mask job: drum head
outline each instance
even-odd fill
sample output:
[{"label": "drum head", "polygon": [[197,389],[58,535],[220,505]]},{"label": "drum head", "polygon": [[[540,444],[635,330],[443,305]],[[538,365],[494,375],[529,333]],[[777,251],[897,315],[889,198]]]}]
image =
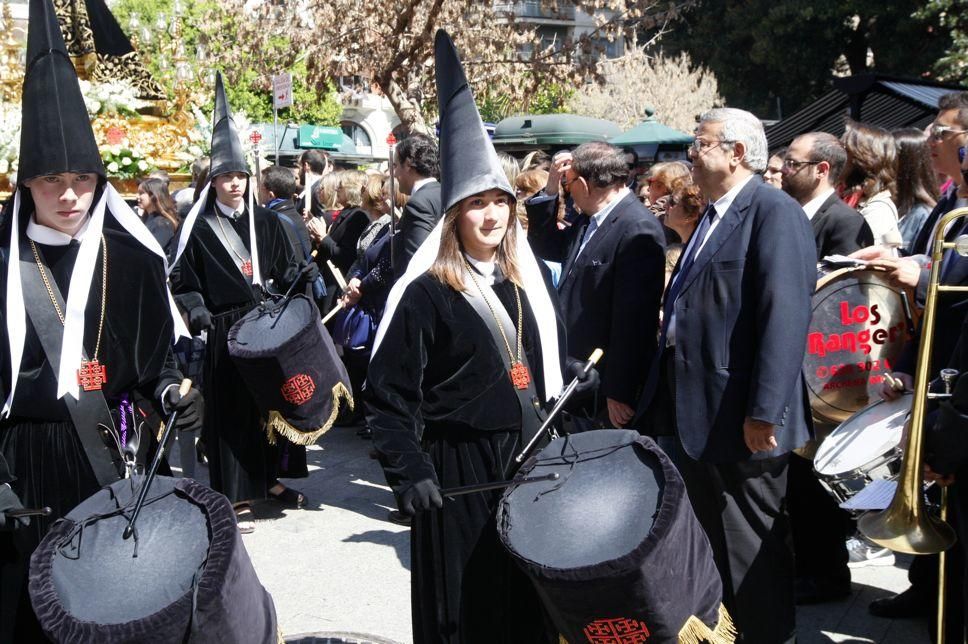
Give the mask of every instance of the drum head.
[{"label": "drum head", "polygon": [[902,291],[888,284],[885,271],[861,268],[845,268],[821,274],[812,303],[813,312],[804,362],[804,373],[814,417],[817,422],[831,424],[841,423],[877,399],[886,372],[891,372],[909,335]]},{"label": "drum head", "polygon": [[901,440],[904,426],[912,408],[913,394],[908,393],[893,401],[880,401],[857,413],[842,424],[825,439],[818,450],[814,465],[815,470],[820,474],[826,476],[835,476],[859,469],[881,456],[888,453],[898,446]]},{"label": "drum head", "polygon": [[[51,564],[51,578],[65,610],[77,620],[107,625],[124,623],[154,615],[191,591],[200,576],[208,554],[210,540],[208,518],[200,508],[174,489],[175,479],[156,477],[150,496],[137,521],[137,539],[123,540],[122,535],[129,517],[114,511],[118,505],[107,488],[85,501],[67,516],[79,522],[70,538],[59,543]],[[125,505],[129,499],[119,497],[132,491],[130,481],[121,481],[110,488],[118,491],[120,504]],[[97,518],[101,514],[110,514],[104,518]]]},{"label": "drum head", "polygon": [[637,443],[639,433],[625,430],[599,430],[574,434],[554,440],[538,454],[532,467],[522,473],[535,476],[558,472],[559,480],[522,485],[509,490],[502,501],[505,507],[502,529],[505,545],[522,558],[546,567],[568,569],[594,565],[628,555],[650,534],[655,516],[662,500],[663,472],[658,458]]},{"label": "drum head", "polygon": [[230,336],[230,349],[236,354],[247,356],[271,354],[294,339],[309,326],[314,324],[318,318],[318,310],[305,296],[297,295],[281,303],[273,302],[256,308],[233,326]]}]

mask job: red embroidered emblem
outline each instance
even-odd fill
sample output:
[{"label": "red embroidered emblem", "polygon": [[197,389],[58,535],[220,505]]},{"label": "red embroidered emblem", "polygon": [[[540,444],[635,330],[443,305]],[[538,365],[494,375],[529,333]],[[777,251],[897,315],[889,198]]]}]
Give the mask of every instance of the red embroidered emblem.
[{"label": "red embroidered emblem", "polygon": [[650,636],[650,632],[645,624],[637,620],[629,618],[612,618],[608,619],[600,619],[590,623],[584,629],[584,633],[590,644],[643,644]]},{"label": "red embroidered emblem", "polygon": [[281,394],[286,401],[294,405],[300,405],[310,400],[315,390],[316,386],[312,378],[306,374],[298,374],[287,379],[281,388]]},{"label": "red embroidered emblem", "polygon": [[245,260],[241,266],[241,270],[242,274],[248,277],[253,277],[253,271],[252,262],[249,260]]},{"label": "red embroidered emblem", "polygon": [[522,362],[518,361],[513,363],[509,372],[514,387],[522,390],[527,389],[531,381],[529,372],[526,366]]},{"label": "red embroidered emblem", "polygon": [[77,378],[78,384],[85,391],[97,391],[101,390],[103,385],[107,382],[106,367],[102,365],[96,360],[82,361],[80,367],[77,371]]}]

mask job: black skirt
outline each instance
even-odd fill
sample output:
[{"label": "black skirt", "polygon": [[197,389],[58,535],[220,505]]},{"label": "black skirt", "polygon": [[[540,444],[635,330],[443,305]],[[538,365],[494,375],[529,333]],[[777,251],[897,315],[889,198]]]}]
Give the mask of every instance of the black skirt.
[{"label": "black skirt", "polygon": [[0,533],[0,642],[45,641],[30,604],[27,589],[27,577],[30,556],[54,522],[68,513],[82,501],[98,491],[99,486],[71,422],[14,421],[0,424],[0,451],[16,479],[10,484],[25,507],[34,508],[49,506],[53,513],[48,517],[32,517],[29,526],[19,528],[13,532]]},{"label": "black skirt", "polygon": [[[457,643],[530,643],[557,642],[557,636],[549,626],[539,599],[530,581],[514,563],[499,542],[495,521],[495,512],[502,490],[445,499],[443,509],[418,514],[413,520],[411,542],[413,635],[416,644]],[[520,432],[436,432],[429,426],[423,443],[432,460],[442,488],[504,480],[513,474],[513,459],[520,448]]]}]

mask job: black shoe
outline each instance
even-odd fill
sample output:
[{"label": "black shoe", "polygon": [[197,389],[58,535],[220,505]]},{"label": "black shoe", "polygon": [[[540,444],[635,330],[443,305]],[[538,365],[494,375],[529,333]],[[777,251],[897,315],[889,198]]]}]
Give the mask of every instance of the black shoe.
[{"label": "black shoe", "polygon": [[898,619],[928,617],[931,611],[931,599],[916,591],[913,586],[903,592],[889,597],[876,599],[869,604],[868,609],[871,614],[878,617]]},{"label": "black shoe", "polygon": [[797,605],[805,605],[839,601],[849,597],[851,593],[850,579],[810,578],[799,578],[796,580],[795,595]]},{"label": "black shoe", "polygon": [[197,463],[207,465],[208,461],[205,449],[205,445],[200,439],[195,445],[195,449],[196,459]]},{"label": "black shoe", "polygon": [[393,510],[388,513],[387,520],[393,523],[404,526],[411,526],[411,517],[406,515],[401,512],[397,510]]}]

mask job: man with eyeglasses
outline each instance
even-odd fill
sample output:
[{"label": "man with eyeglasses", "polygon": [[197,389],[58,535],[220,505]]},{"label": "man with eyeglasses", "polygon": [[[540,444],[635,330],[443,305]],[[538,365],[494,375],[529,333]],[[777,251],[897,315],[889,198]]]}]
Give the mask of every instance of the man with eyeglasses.
[{"label": "man with eyeglasses", "polygon": [[[917,304],[923,307],[926,296],[930,266],[929,254],[940,217],[951,210],[968,205],[968,162],[965,158],[965,148],[968,144],[968,92],[954,92],[939,98],[939,112],[928,131],[932,165],[935,170],[951,179],[951,184],[926,220],[914,242],[908,249],[908,257],[894,258],[881,247],[868,247],[851,255],[888,269],[892,280],[896,285],[914,289]],[[876,616],[894,618],[933,615],[938,564],[935,555],[914,558],[908,576],[912,585],[906,590],[894,596],[874,600],[868,608]],[[968,299],[949,292],[938,298],[929,366],[929,378],[935,377],[955,353],[957,341],[968,310]],[[913,375],[916,371],[920,334],[920,329],[907,344],[893,374],[909,391],[913,388]],[[953,252],[946,254],[941,267],[941,285],[968,286],[968,260]],[[949,587],[960,588],[960,552],[951,551],[948,562]],[[948,633],[962,633],[961,603],[955,603],[948,612]],[[955,524],[958,511],[968,513],[968,509],[956,507],[963,494],[958,488],[964,484],[956,481],[948,519]],[[960,235],[968,233],[968,222],[961,220],[955,222],[944,234],[945,241],[952,241]],[[894,399],[901,394],[893,388],[886,386],[881,393],[883,398]]]},{"label": "man with eyeglasses", "polygon": [[[849,516],[823,488],[813,472],[811,461],[794,453],[790,455],[788,490],[788,502],[797,570],[796,599],[798,604],[811,604],[842,599],[851,594],[849,558],[845,540],[849,532]],[[843,145],[837,137],[825,132],[812,132],[796,137],[785,152],[782,164],[782,189],[799,203],[810,220],[816,245],[817,259],[836,254],[846,255],[873,243],[873,234],[863,216],[840,199],[835,190],[835,185],[845,165],[847,156]]]},{"label": "man with eyeglasses", "polygon": [[816,277],[816,257],[811,228],[799,205],[786,194],[762,182],[768,151],[762,124],[752,113],[721,107],[702,115],[690,156],[694,181],[711,202],[682,254],[665,294],[658,366],[653,367],[637,415],[649,418],[655,432],[674,431],[674,459],[681,473],[698,520],[707,533],[723,583],[723,599],[745,644],[779,644],[795,638],[794,559],[787,540],[788,524],[785,507],[789,453],[810,439],[812,428],[802,368]]},{"label": "man with eyeglasses", "polygon": [[846,152],[841,141],[830,134],[819,131],[801,135],[794,139],[785,153],[782,163],[782,189],[799,203],[810,220],[815,239],[818,261],[824,257],[836,254],[845,255],[873,244],[872,231],[862,216],[843,202],[835,192],[835,186],[846,161]]}]

